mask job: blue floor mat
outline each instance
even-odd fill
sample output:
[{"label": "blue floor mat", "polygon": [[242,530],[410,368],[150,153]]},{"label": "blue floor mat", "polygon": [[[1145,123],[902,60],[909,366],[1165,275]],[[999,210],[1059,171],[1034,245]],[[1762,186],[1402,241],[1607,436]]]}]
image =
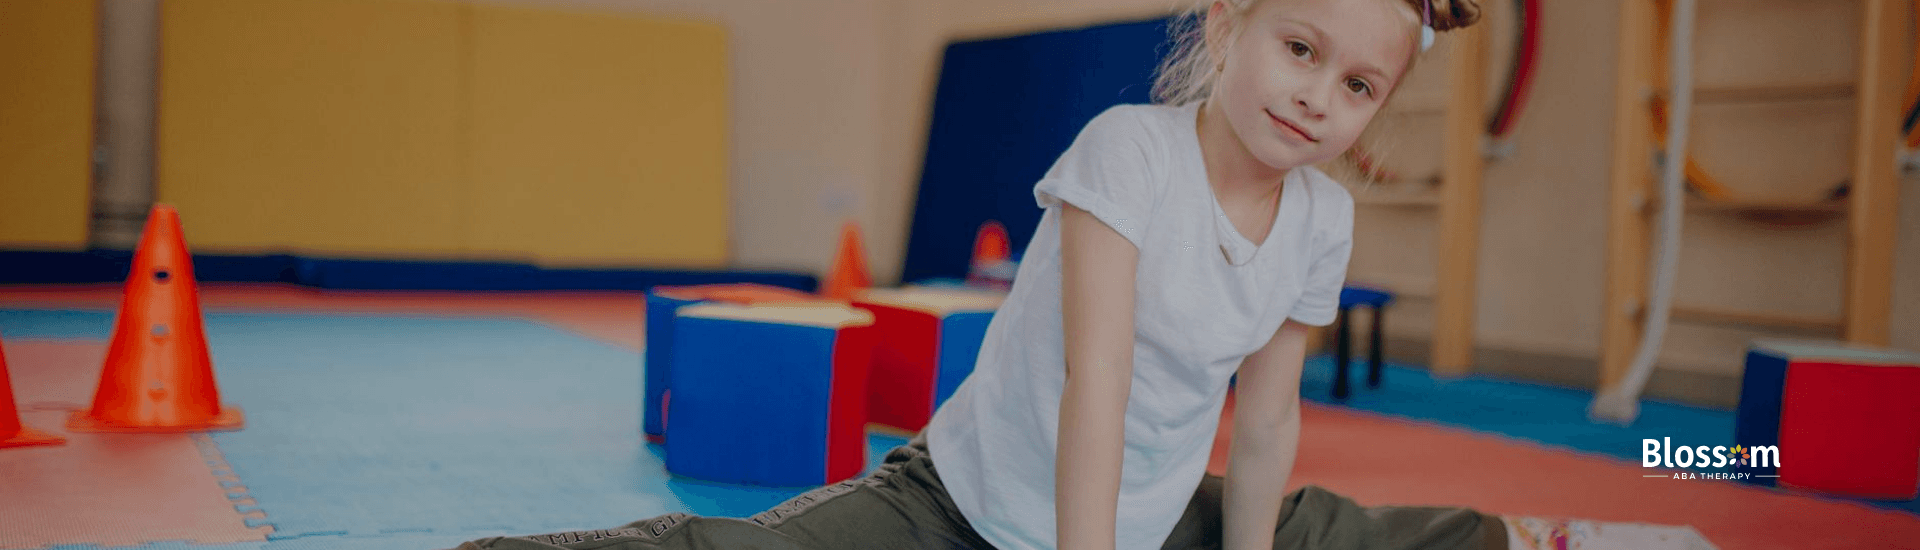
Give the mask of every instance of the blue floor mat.
[{"label": "blue floor mat", "polygon": [[[246,429],[211,436],[259,508],[276,530],[260,548],[417,548],[498,533],[525,534],[614,527],[630,521],[672,512],[737,517],[755,514],[803,491],[702,483],[667,476],[657,447],[642,444],[639,436],[640,354],[533,323],[502,319],[209,314],[205,324],[223,400],[245,410]],[[112,316],[103,312],[0,310],[0,338],[108,338]],[[877,463],[901,438],[871,436],[868,462]]]},{"label": "blue floor mat", "polygon": [[48,310],[0,310],[0,340],[24,338],[73,339],[107,339],[111,334],[114,313],[110,311]]}]

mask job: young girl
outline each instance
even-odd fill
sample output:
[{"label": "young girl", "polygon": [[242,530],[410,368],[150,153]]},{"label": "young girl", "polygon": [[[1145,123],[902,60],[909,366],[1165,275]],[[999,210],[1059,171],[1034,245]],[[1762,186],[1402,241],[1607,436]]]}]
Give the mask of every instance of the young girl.
[{"label": "young girl", "polygon": [[[1354,204],[1341,186],[1309,165],[1334,158],[1350,147],[1390,96],[1431,33],[1471,25],[1479,16],[1476,0],[1214,0],[1192,11],[1155,89],[1162,105],[1116,107],[1093,119],[1033,191],[1044,215],[1004,304],[990,325],[974,371],[911,444],[893,450],[875,473],[813,491],[746,520],[667,515],[615,529],[472,541],[461,548],[651,549],[656,548],[1068,548],[1267,548],[1494,549],[1566,532],[1566,524],[1509,522],[1470,510],[1447,508],[1366,508],[1315,487],[1285,493],[1300,433],[1298,393],[1308,326],[1333,322],[1351,247]],[[1225,479],[1204,474],[1230,378],[1239,375],[1230,465]]]}]

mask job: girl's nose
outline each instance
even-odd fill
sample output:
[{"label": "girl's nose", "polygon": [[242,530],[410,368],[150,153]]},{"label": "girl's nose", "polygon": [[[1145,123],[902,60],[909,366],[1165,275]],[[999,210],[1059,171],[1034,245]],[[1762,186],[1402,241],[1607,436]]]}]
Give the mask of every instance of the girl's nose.
[{"label": "girl's nose", "polygon": [[1323,118],[1331,87],[1321,79],[1315,79],[1313,83],[1296,90],[1293,99],[1304,115],[1311,118]]}]

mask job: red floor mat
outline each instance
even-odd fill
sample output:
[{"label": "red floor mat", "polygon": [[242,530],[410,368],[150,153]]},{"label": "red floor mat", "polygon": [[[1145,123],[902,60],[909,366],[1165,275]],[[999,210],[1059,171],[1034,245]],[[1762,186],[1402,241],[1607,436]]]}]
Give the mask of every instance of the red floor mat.
[{"label": "red floor mat", "polygon": [[[1316,404],[1303,404],[1301,446],[1288,487],[1318,485],[1367,505],[1416,505],[1468,507],[1496,514],[1692,526],[1722,549],[1827,549],[1912,548],[1920,539],[1920,517],[1858,504],[1791,494],[1729,481],[1685,480],[1641,477],[1657,471],[1611,457],[1582,454],[1474,432]],[[1224,474],[1231,421],[1230,400],[1209,471]]]},{"label": "red floor mat", "polygon": [[8,340],[4,345],[12,382],[24,424],[68,438],[65,446],[0,449],[0,486],[5,488],[0,508],[0,548],[33,548],[53,544],[125,545],[170,540],[208,543],[264,541],[268,528],[250,528],[207,462],[212,456],[203,455],[192,434],[115,434],[67,432],[63,427],[68,411],[84,407],[91,399],[105,353],[105,341]]}]

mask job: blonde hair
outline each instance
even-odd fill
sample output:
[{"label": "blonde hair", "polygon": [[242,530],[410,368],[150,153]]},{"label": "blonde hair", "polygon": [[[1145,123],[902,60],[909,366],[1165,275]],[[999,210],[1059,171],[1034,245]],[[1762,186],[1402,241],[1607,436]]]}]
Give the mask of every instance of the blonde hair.
[{"label": "blonde hair", "polygon": [[[1151,94],[1161,104],[1182,105],[1207,98],[1211,93],[1219,63],[1206,43],[1206,18],[1213,0],[1195,0],[1191,6],[1174,17],[1169,28],[1170,54],[1160,62]],[[1480,19],[1478,0],[1384,0],[1405,2],[1420,15],[1431,9],[1429,23],[1437,32],[1467,27]],[[1221,0],[1229,6],[1230,37],[1237,35],[1241,23],[1238,16],[1264,0]]]}]

